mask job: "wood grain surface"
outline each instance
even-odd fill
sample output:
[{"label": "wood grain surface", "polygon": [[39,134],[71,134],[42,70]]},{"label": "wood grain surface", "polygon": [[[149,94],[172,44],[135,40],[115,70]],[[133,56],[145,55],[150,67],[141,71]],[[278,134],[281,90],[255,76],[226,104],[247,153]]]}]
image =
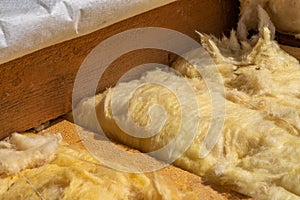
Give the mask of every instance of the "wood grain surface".
[{"label": "wood grain surface", "polygon": [[[53,119],[70,111],[72,103],[72,90],[77,71],[84,60],[91,50],[102,41],[111,36],[126,30],[139,27],[163,27],[179,31],[197,40],[199,40],[195,30],[202,32],[218,35],[228,31],[236,24],[238,12],[237,0],[180,0],[175,2],[142,14],[97,31],[87,35],[46,48],[4,64],[0,65],[0,139],[15,131],[23,131],[39,125],[44,122]],[[123,56],[115,61],[107,71],[104,79],[100,81],[98,89],[100,91],[114,84],[116,81],[124,72],[138,64],[145,63],[154,62],[166,64],[169,62],[169,53],[150,49],[135,51]],[[88,81],[89,74],[86,75]],[[88,94],[82,94],[80,97]]]},{"label": "wood grain surface", "polygon": [[300,47],[296,47],[285,45],[280,45],[281,48],[288,53],[296,58],[300,61]]},{"label": "wood grain surface", "polygon": [[[193,174],[176,167],[172,165],[170,165],[157,171],[157,173],[167,180],[174,184],[177,189],[185,193],[190,192],[194,193],[201,200],[229,200],[246,199],[250,200],[250,198],[220,186],[209,183],[199,176]],[[48,132],[55,133],[59,132],[62,136],[64,141],[70,144],[75,145],[79,145],[79,147],[84,148],[84,145],[80,141],[81,139],[79,135],[92,134],[92,133],[68,121],[61,119],[59,119],[50,126],[46,131]],[[113,154],[109,156],[112,157],[117,164],[121,159],[124,163],[127,158],[122,156],[122,157],[118,154]],[[116,145],[123,150],[132,152],[141,153],[123,145],[115,144]],[[146,156],[145,158],[147,162],[152,163],[153,158]],[[107,154],[111,154],[110,149],[106,148],[101,148],[102,151],[106,151]],[[107,141],[101,141],[101,147],[106,146]],[[148,175],[151,176],[150,172]]]}]

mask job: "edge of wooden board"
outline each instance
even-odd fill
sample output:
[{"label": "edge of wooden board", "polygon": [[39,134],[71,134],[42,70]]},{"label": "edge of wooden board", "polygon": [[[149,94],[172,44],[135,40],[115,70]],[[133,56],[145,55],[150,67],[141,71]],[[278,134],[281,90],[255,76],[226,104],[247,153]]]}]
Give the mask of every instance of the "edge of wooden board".
[{"label": "edge of wooden board", "polygon": [[[39,125],[49,120],[65,114],[71,110],[72,104],[72,90],[77,71],[84,60],[94,47],[107,38],[123,31],[139,27],[161,27],[175,30],[185,34],[198,41],[200,40],[194,30],[219,36],[224,32],[228,32],[236,23],[238,15],[238,0],[233,0],[229,1],[223,0],[180,0],[175,2],[120,22],[87,35],[42,49],[33,53],[0,65],[0,139],[15,131],[23,131]],[[100,91],[114,84],[123,73],[140,64],[153,62],[157,63],[168,64],[169,60],[169,53],[150,49],[131,52],[115,61],[110,67],[108,71],[104,74],[106,78],[99,83],[98,91]]]}]

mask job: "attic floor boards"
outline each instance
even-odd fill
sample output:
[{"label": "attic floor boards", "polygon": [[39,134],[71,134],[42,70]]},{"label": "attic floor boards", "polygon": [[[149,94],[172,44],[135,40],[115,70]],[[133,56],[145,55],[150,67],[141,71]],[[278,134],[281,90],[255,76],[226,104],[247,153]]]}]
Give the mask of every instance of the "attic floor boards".
[{"label": "attic floor boards", "polygon": [[[218,186],[207,183],[200,177],[170,165],[170,166],[164,168],[159,170],[158,173],[167,179],[171,180],[180,191],[187,192],[191,191],[198,196],[200,200],[213,200],[244,199],[250,199],[248,198]],[[70,144],[77,145],[83,148],[85,148],[78,133],[79,132],[83,133],[84,132],[88,133],[88,131],[64,119],[60,119],[56,121],[50,126],[46,130],[46,131],[54,133],[60,132],[62,136],[64,141]],[[128,159],[117,155],[110,155],[117,161],[123,159]],[[122,145],[117,145],[121,148],[125,148],[127,151],[137,152],[137,151]],[[101,148],[109,154],[109,149],[105,148]],[[103,146],[105,146],[106,141],[103,141]],[[149,162],[154,159],[149,157]]]}]

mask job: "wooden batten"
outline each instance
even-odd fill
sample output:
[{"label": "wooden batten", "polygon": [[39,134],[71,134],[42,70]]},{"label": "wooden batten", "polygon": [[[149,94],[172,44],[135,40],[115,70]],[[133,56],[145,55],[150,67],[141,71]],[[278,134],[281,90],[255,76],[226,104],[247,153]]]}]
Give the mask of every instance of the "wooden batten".
[{"label": "wooden batten", "polygon": [[280,47],[285,51],[291,55],[296,58],[300,61],[300,47],[295,47],[281,44]]},{"label": "wooden batten", "polygon": [[[194,39],[199,40],[197,35],[193,30],[219,35],[230,30],[237,23],[238,9],[238,0],[227,1],[227,0],[180,0],[175,2],[131,18],[84,36],[48,47],[17,59],[0,65],[0,139],[15,131],[23,131],[29,129],[49,120],[65,114],[71,110],[72,100],[72,92],[75,76],[81,64],[92,49],[102,41],[111,36],[126,30],[139,27],[162,27],[176,30],[188,35]],[[99,91],[103,90],[107,87],[114,84],[123,73],[129,69],[139,64],[152,62],[156,62],[166,64],[169,62],[169,53],[149,49],[129,53],[116,60],[106,74],[106,78],[99,83]]]},{"label": "wooden batten", "polygon": [[295,36],[291,35],[284,34],[276,32],[276,40],[280,43],[280,47],[288,53],[293,56],[299,60],[300,60],[300,39],[295,38]]}]

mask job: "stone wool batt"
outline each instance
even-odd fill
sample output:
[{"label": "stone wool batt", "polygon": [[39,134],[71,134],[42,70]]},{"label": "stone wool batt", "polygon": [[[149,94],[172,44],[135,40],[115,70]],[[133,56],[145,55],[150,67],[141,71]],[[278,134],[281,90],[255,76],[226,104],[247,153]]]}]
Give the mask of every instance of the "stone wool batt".
[{"label": "stone wool batt", "polygon": [[[218,40],[214,36],[201,35],[202,43],[214,60],[219,71],[223,78],[225,93],[222,98],[226,101],[226,113],[224,126],[220,138],[208,156],[201,158],[199,154],[203,140],[211,123],[212,115],[211,97],[201,76],[191,65],[182,60],[175,61],[174,68],[184,74],[186,78],[171,73],[158,70],[148,72],[141,79],[119,84],[103,93],[96,96],[96,106],[97,116],[103,130],[111,137],[125,144],[145,152],[151,152],[164,146],[175,136],[180,126],[181,108],[188,107],[192,100],[186,98],[180,107],[174,93],[170,92],[167,88],[151,83],[157,79],[164,80],[166,85],[171,84],[177,84],[178,91],[185,95],[184,86],[179,82],[184,79],[188,81],[194,89],[199,105],[200,120],[191,123],[199,123],[195,138],[192,144],[184,154],[174,162],[175,165],[199,175],[203,176],[212,181],[229,186],[234,190],[258,199],[300,199],[300,140],[299,136],[300,126],[300,66],[298,61],[280,49],[277,43],[271,39],[270,32],[266,27],[259,32],[261,36],[254,46],[245,42],[239,43],[233,31],[231,37]],[[168,116],[163,127],[156,136],[148,138],[137,138],[124,133],[117,125],[112,112],[112,96],[117,87],[120,93],[114,94],[118,101],[115,112],[121,114],[126,103],[123,97],[127,89],[135,85],[142,85],[132,95],[128,104],[130,116],[135,123],[141,126],[145,126],[151,122],[148,111],[149,106],[156,104],[164,106]],[[96,121],[90,121],[90,111],[95,105],[91,99],[83,99],[75,109],[75,113],[80,113],[79,122],[86,127],[97,130]],[[184,134],[193,134],[187,130]],[[192,120],[195,113],[190,113]],[[163,116],[157,116],[162,121]],[[197,59],[195,52],[193,56]]]}]

